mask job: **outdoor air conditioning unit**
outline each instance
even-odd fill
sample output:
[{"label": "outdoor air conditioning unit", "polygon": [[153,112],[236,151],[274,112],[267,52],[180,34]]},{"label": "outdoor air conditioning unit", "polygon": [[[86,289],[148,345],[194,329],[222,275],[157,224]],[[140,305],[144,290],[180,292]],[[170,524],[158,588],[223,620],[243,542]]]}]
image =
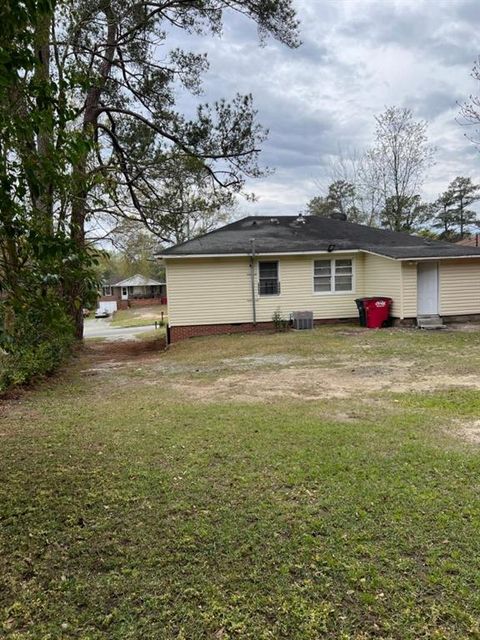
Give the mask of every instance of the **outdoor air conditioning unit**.
[{"label": "outdoor air conditioning unit", "polygon": [[313,311],[297,311],[292,313],[292,317],[293,329],[298,330],[309,330],[313,329]]}]

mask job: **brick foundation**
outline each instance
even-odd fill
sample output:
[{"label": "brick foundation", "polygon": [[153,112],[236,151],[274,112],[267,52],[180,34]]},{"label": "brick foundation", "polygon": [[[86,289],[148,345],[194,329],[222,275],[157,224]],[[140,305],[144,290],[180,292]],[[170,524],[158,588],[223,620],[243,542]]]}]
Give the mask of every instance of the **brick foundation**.
[{"label": "brick foundation", "polygon": [[466,323],[471,322],[476,323],[480,322],[480,314],[464,314],[462,315],[454,315],[444,316],[446,315],[441,316],[443,321],[445,324],[454,323]]},{"label": "brick foundation", "polygon": [[[117,310],[125,310],[132,307],[144,307],[165,305],[166,303],[164,298],[148,298],[146,299],[134,299],[124,300],[116,299],[117,303]],[[114,300],[116,298],[111,298]]]},{"label": "brick foundation", "polygon": [[117,301],[118,299],[117,297],[113,295],[105,296],[101,295],[103,296],[99,296],[98,300],[101,302],[107,301],[105,302]]},{"label": "brick foundation", "polygon": [[[442,315],[440,316],[443,322],[447,325],[451,323],[480,323],[480,314],[466,314],[462,315],[449,315],[451,316]],[[397,327],[417,327],[417,317],[410,317],[402,319],[395,318],[393,325]]]},{"label": "brick foundation", "polygon": [[151,306],[158,305],[167,304],[166,298],[154,298],[134,299],[130,299],[126,301],[130,307],[134,307]]},{"label": "brick foundation", "polygon": [[[259,322],[255,324],[251,323],[219,324],[199,325],[190,325],[169,327],[169,343],[171,344],[189,338],[213,335],[270,331],[274,331],[274,326],[273,322]],[[358,322],[358,318],[335,319],[324,319],[314,320],[315,326],[327,324],[347,323]]]},{"label": "brick foundation", "polygon": [[176,342],[189,338],[202,336],[252,332],[261,331],[273,330],[273,322],[265,322],[254,325],[253,323],[225,324],[193,325],[169,327],[169,340],[170,344]]},{"label": "brick foundation", "polygon": [[412,318],[402,318],[404,319],[397,318],[393,318],[393,325],[394,327],[407,328],[415,327],[417,323],[416,318],[410,317]]}]

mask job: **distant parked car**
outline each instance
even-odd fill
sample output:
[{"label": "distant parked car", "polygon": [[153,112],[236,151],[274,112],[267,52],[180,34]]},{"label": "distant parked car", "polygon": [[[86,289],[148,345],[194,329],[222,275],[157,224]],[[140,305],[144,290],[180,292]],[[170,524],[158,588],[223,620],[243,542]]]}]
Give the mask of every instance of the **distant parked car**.
[{"label": "distant parked car", "polygon": [[109,313],[107,310],[103,309],[97,309],[95,313],[95,318],[108,318],[110,314]]}]

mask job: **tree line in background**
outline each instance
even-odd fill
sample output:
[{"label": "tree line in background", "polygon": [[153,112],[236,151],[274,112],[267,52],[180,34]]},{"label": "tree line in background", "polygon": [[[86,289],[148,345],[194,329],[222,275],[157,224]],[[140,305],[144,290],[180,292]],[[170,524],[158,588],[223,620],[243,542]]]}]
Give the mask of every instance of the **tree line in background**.
[{"label": "tree line in background", "polygon": [[363,154],[340,155],[331,167],[332,181],[328,186],[325,194],[312,198],[307,205],[307,213],[342,219],[401,232],[414,233],[422,232],[438,235],[441,239],[454,241],[462,238],[478,225],[478,216],[472,205],[480,199],[480,185],[475,184],[469,177],[457,176],[434,203],[423,202],[419,194],[426,174],[433,163],[435,150],[427,141],[427,124],[422,121],[416,122],[410,109],[392,107],[376,118],[375,144]]}]

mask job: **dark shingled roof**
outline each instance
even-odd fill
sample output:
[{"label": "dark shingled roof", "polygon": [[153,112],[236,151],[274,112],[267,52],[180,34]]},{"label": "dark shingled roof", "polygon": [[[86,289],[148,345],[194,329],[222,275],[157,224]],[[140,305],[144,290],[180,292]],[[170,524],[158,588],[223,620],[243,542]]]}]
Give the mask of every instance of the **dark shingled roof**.
[{"label": "dark shingled roof", "polygon": [[166,257],[173,256],[247,254],[251,252],[251,239],[255,239],[255,253],[260,254],[276,253],[274,254],[326,251],[330,245],[335,245],[333,250],[365,250],[398,259],[409,259],[436,257],[453,257],[480,256],[480,248],[431,240],[421,237],[361,225],[344,221],[316,216],[250,216],[232,223],[197,238],[164,250],[161,255]]}]

